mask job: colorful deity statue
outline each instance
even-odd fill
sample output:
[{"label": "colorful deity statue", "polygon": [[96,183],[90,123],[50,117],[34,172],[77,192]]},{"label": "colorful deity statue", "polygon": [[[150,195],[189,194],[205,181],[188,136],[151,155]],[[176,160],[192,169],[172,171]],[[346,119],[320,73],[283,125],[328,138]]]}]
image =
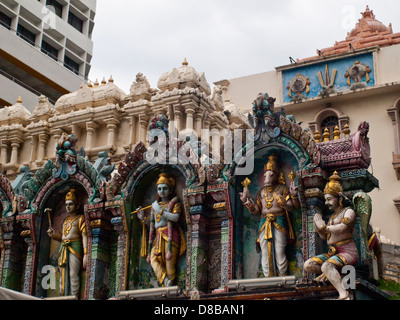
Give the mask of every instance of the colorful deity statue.
[{"label": "colorful deity statue", "polygon": [[81,268],[86,269],[87,261],[87,254],[88,242],[86,225],[84,216],[78,213],[80,202],[78,198],[76,189],[70,189],[65,198],[65,207],[68,215],[63,222],[60,231],[56,233],[54,229],[50,226],[47,232],[50,237],[55,240],[61,242],[59,253],[58,265],[60,269],[61,276],[60,283],[60,295],[62,296],[73,295],[77,297],[79,296],[80,286],[80,274]]},{"label": "colorful deity statue", "polygon": [[357,247],[352,237],[352,233],[356,222],[356,214],[354,210],[343,205],[343,191],[338,174],[335,171],[326,185],[324,192],[325,202],[329,210],[333,212],[327,224],[319,213],[314,216],[314,223],[316,231],[323,240],[327,241],[329,248],[328,253],[321,254],[306,261],[304,267],[304,271],[321,275],[314,280],[318,282],[324,282],[328,280],[335,287],[339,294],[339,300],[349,299],[349,291],[344,288],[340,272],[343,266],[348,265],[356,266],[359,258]]},{"label": "colorful deity statue", "polygon": [[286,185],[283,174],[278,164],[278,159],[275,155],[271,155],[268,162],[265,167],[264,180],[264,187],[258,192],[256,203],[250,198],[248,186],[244,183],[244,189],[240,196],[240,200],[250,213],[261,216],[258,231],[257,245],[261,250],[261,262],[263,273],[265,277],[282,276],[287,274],[288,264],[288,260],[286,254],[286,245],[294,240],[294,233],[289,216],[289,212],[299,207],[299,203],[297,193],[297,189],[292,175],[289,190]]},{"label": "colorful deity statue", "polygon": [[72,134],[68,135],[63,133],[58,142],[56,148],[56,162],[59,170],[54,169],[54,177],[57,178],[61,177],[63,180],[67,180],[69,176],[73,175],[78,171],[77,164],[77,153],[75,147],[77,142],[77,138]]},{"label": "colorful deity statue", "polygon": [[[157,277],[159,284],[163,286],[170,286],[174,284],[176,279],[176,267],[179,256],[184,254],[186,247],[186,241],[182,230],[178,223],[181,213],[181,204],[178,197],[174,195],[175,179],[167,174],[163,172],[156,183],[157,191],[157,200],[152,203],[151,207],[150,215],[146,216],[143,208],[138,208],[137,214],[143,225],[141,255],[151,266]],[[146,222],[150,221],[149,228],[149,236],[147,241]]]}]

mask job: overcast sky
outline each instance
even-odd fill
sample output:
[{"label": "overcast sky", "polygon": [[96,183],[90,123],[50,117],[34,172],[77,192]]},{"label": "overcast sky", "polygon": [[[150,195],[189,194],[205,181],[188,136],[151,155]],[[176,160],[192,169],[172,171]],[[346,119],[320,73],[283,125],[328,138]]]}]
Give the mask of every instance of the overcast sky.
[{"label": "overcast sky", "polygon": [[159,77],[164,73],[180,66],[185,57],[198,72],[204,72],[212,88],[214,82],[269,71],[278,66],[289,64],[289,58],[304,58],[316,55],[316,50],[334,45],[335,41],[344,40],[347,34],[356,24],[367,4],[374,13],[377,19],[387,26],[391,21],[394,33],[400,32],[400,0],[273,0],[141,0],[97,0],[97,6],[93,36],[94,48],[90,80],[101,80],[112,75],[116,84],[127,93],[137,74],[141,72],[146,76],[152,87],[156,88]]}]

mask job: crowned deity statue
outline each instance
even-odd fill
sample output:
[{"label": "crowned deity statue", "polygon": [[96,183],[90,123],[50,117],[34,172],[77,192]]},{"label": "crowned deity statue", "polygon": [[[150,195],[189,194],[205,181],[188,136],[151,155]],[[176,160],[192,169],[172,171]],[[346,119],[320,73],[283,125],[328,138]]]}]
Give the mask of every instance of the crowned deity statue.
[{"label": "crowned deity statue", "polygon": [[[161,286],[171,286],[175,283],[176,277],[176,268],[179,257],[184,254],[186,247],[186,241],[182,230],[178,223],[181,213],[181,204],[178,197],[174,196],[175,180],[173,177],[165,173],[161,173],[156,183],[157,193],[157,200],[152,203],[149,207],[151,210],[149,215],[145,215],[145,208],[138,207],[137,214],[143,225],[141,255],[151,266]],[[149,222],[149,235],[147,240],[147,226]]]},{"label": "crowned deity statue", "polygon": [[250,182],[242,183],[244,187],[243,191],[240,195],[240,200],[250,213],[261,216],[258,229],[257,246],[261,251],[261,262],[263,273],[265,277],[280,276],[287,275],[288,261],[285,250],[288,243],[294,241],[294,234],[289,215],[292,210],[300,206],[297,194],[297,188],[294,181],[294,174],[290,173],[291,182],[288,190],[285,182],[284,177],[279,165],[277,156],[271,155],[265,167],[264,180],[264,185],[257,195],[256,204],[250,197],[248,186]]},{"label": "crowned deity statue", "polygon": [[355,266],[358,262],[359,257],[356,245],[352,237],[352,233],[356,222],[356,214],[354,210],[343,205],[343,201],[344,197],[339,175],[335,171],[324,189],[325,204],[332,213],[327,224],[319,213],[314,216],[314,223],[316,231],[323,240],[327,242],[329,249],[328,253],[321,254],[311,258],[306,261],[304,267],[304,271],[320,275],[314,281],[321,282],[329,281],[339,293],[339,300],[349,299],[349,291],[344,288],[340,272],[343,266],[348,265]]},{"label": "crowned deity statue", "polygon": [[59,253],[58,265],[60,269],[61,278],[60,279],[60,295],[62,296],[73,295],[78,298],[80,290],[80,274],[81,268],[85,271],[87,263],[87,255],[88,241],[86,225],[84,216],[78,213],[78,210],[81,204],[78,198],[77,191],[74,189],[70,189],[65,198],[65,207],[68,215],[61,224],[60,230],[56,233],[51,224],[47,232],[50,237],[55,240],[61,242]]}]

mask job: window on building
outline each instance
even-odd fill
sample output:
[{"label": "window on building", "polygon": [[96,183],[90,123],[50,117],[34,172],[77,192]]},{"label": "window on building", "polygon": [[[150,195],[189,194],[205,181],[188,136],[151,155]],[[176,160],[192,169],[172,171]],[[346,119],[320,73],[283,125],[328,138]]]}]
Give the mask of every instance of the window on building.
[{"label": "window on building", "polygon": [[23,39],[28,42],[32,45],[35,45],[36,36],[37,35],[30,31],[26,28],[19,24],[18,23],[17,34],[17,35],[21,37]]},{"label": "window on building", "polygon": [[54,12],[57,16],[62,17],[63,5],[58,2],[55,0],[46,0],[46,6],[49,6],[54,8]]},{"label": "window on building", "polygon": [[68,23],[76,29],[81,32],[83,31],[83,21],[74,14],[71,12],[69,12],[68,19]]},{"label": "window on building", "polygon": [[49,56],[55,60],[58,60],[58,50],[49,44],[45,41],[43,40],[42,42],[41,51]]},{"label": "window on building", "polygon": [[75,74],[79,74],[79,64],[67,56],[65,56],[64,59],[64,66],[75,73]]},{"label": "window on building", "polygon": [[0,24],[4,26],[5,27],[10,30],[11,28],[11,23],[12,19],[2,12],[0,12]]},{"label": "window on building", "polygon": [[326,117],[321,123],[321,125],[320,125],[322,133],[324,132],[326,128],[329,130],[330,136],[330,140],[334,139],[333,138],[333,133],[336,126],[340,126],[339,125],[338,117],[333,115]]}]

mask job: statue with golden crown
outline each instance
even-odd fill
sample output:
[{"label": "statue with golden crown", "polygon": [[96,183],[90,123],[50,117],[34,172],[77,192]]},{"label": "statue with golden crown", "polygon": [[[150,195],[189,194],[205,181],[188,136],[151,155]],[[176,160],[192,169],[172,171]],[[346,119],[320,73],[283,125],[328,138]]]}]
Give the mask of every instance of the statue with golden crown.
[{"label": "statue with golden crown", "polygon": [[60,269],[61,278],[60,281],[60,295],[62,296],[73,295],[77,297],[79,296],[80,288],[80,273],[81,269],[85,270],[87,263],[87,256],[88,240],[85,220],[83,215],[79,214],[78,210],[81,204],[75,189],[70,189],[65,198],[65,207],[68,215],[62,223],[59,231],[57,232],[50,226],[47,232],[50,237],[55,240],[61,242],[59,253],[58,265]]},{"label": "statue with golden crown", "polygon": [[304,271],[321,275],[314,280],[318,282],[324,282],[328,280],[335,288],[339,294],[339,300],[349,299],[349,291],[344,288],[340,272],[342,267],[346,265],[356,266],[359,258],[358,251],[355,242],[352,237],[353,230],[356,222],[356,213],[352,208],[343,206],[343,201],[344,197],[339,175],[335,171],[324,189],[325,204],[332,213],[327,224],[319,213],[314,216],[314,223],[316,231],[323,240],[327,242],[329,249],[328,253],[321,254],[311,258],[306,261],[304,267]]},{"label": "statue with golden crown", "polygon": [[261,251],[261,263],[264,277],[283,276],[287,274],[288,266],[288,260],[286,254],[286,247],[288,243],[294,241],[294,233],[289,214],[294,209],[300,206],[297,193],[297,188],[294,181],[294,174],[290,174],[291,182],[289,188],[286,186],[283,173],[280,168],[277,155],[271,155],[265,167],[264,180],[264,187],[257,193],[256,204],[250,197],[248,186],[250,182],[247,178],[243,184],[244,188],[242,193],[240,193],[240,199],[244,206],[253,214],[261,216],[258,230],[257,245]]},{"label": "statue with golden crown", "polygon": [[[175,179],[171,176],[165,173],[161,173],[156,183],[157,193],[157,200],[152,203],[150,213],[147,217],[144,210],[147,208],[138,208],[137,213],[138,218],[142,221],[143,226],[141,251],[141,255],[151,266],[161,286],[171,286],[175,283],[176,277],[176,267],[179,256],[184,254],[186,247],[186,241],[182,230],[178,223],[182,209],[180,201],[178,197],[174,195]],[[149,235],[147,240],[147,223],[149,226]]]}]

